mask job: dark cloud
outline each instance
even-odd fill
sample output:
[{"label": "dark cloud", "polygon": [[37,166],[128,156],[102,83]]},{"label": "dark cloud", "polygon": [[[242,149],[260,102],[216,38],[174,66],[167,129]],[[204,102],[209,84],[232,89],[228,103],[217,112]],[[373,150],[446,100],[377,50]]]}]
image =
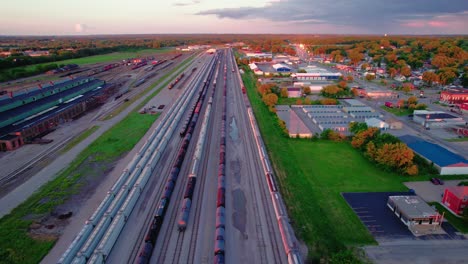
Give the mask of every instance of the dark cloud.
[{"label": "dark cloud", "polygon": [[176,6],[187,6],[194,5],[200,3],[200,1],[196,0],[192,0],[194,1],[186,2],[177,2],[172,5]]},{"label": "dark cloud", "polygon": [[272,2],[263,7],[247,7],[216,9],[201,11],[197,15],[214,15],[220,18],[241,19],[246,19],[261,18],[273,21],[294,23],[301,24],[326,24],[342,26],[362,27],[366,27],[370,30],[380,32],[402,24],[406,21],[417,20],[428,20],[441,16],[456,15],[463,19],[468,23],[468,0],[393,0],[389,1],[373,0],[337,0],[333,1],[321,0],[289,0],[287,1]]}]

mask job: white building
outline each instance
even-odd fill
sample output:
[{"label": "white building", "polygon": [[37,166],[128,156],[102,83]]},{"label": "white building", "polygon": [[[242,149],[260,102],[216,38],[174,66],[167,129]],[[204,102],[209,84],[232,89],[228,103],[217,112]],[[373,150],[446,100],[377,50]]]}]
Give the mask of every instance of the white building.
[{"label": "white building", "polygon": [[385,130],[389,129],[390,125],[385,122],[377,118],[366,118],[365,121],[368,127],[375,127],[380,129],[381,130]]}]

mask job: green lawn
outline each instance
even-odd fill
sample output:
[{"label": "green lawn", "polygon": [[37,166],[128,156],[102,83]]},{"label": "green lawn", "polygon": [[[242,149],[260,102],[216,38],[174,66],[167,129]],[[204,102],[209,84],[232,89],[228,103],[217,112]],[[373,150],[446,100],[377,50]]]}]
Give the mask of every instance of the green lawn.
[{"label": "green lawn", "polygon": [[[246,89],[277,176],[279,181],[282,193],[293,221],[293,225],[298,235],[308,245],[310,258],[315,259],[325,258],[348,246],[376,243],[373,238],[341,196],[341,192],[404,191],[408,189],[401,183],[409,178],[392,173],[383,172],[365,158],[347,142],[335,142],[319,140],[290,139],[283,136],[274,116],[262,102],[254,87],[256,81],[249,71],[242,75]],[[422,176],[414,179],[428,179]]]},{"label": "green lawn", "polygon": [[396,115],[397,116],[406,116],[414,113],[413,112],[413,111],[408,109],[390,108],[386,106],[381,106],[381,110],[382,109],[386,111]]},{"label": "green lawn", "polygon": [[53,237],[46,240],[33,239],[28,232],[30,225],[53,211],[56,206],[62,204],[84,184],[80,180],[85,174],[92,178],[105,173],[109,165],[120,158],[123,154],[132,149],[134,146],[147,131],[157,118],[157,115],[142,115],[133,112],[102,135],[79,154],[69,167],[64,170],[53,180],[45,185],[9,214],[0,220],[0,263],[39,263],[56,242]]},{"label": "green lawn", "polygon": [[451,224],[459,231],[466,234],[468,233],[468,219],[466,218],[461,218],[454,215],[443,206],[440,204],[436,202],[432,202],[431,205],[435,205],[440,214],[444,213],[444,218]]},{"label": "green lawn", "polygon": [[303,98],[283,98],[279,97],[278,100],[277,105],[295,105],[298,99],[301,99],[299,100],[303,101]]}]

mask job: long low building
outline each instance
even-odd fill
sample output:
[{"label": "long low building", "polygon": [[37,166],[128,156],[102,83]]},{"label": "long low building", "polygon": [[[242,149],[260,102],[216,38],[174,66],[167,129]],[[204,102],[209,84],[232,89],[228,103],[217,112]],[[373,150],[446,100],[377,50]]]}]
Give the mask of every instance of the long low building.
[{"label": "long low building", "polygon": [[415,152],[430,162],[432,162],[442,175],[468,174],[468,162],[465,158],[446,149],[439,145],[428,142],[415,136],[409,135],[405,135],[398,138],[405,143],[405,144]]},{"label": "long low building", "polygon": [[440,111],[415,110],[413,114],[413,120],[428,129],[433,128],[440,128],[456,126],[461,125],[465,125],[466,121],[461,117],[455,115]]},{"label": "long low building", "polygon": [[[12,114],[8,118],[14,118],[14,122],[5,122],[9,119],[4,120],[3,125],[0,129],[0,151],[7,151],[16,149],[25,143],[33,142],[35,138],[43,136],[55,128],[60,124],[71,120],[79,116],[83,113],[101,104],[114,92],[117,85],[109,85],[99,80],[94,79],[90,81],[64,91],[21,106],[0,113],[0,116]],[[20,116],[20,119],[14,117]]]}]

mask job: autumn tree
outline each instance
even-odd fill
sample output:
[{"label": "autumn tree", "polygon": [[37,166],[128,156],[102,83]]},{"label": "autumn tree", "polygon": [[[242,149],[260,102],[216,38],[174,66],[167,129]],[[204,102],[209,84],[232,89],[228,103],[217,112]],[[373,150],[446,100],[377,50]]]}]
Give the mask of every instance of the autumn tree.
[{"label": "autumn tree", "polygon": [[356,51],[352,51],[348,53],[348,56],[351,61],[354,65],[357,65],[364,57],[365,56],[361,53]]},{"label": "autumn tree", "polygon": [[395,68],[391,67],[390,69],[389,67],[387,71],[391,78],[394,78],[398,72]]},{"label": "autumn tree", "polygon": [[431,64],[432,65],[438,68],[442,68],[450,66],[454,64],[454,59],[451,58],[444,55],[437,55],[432,59]]},{"label": "autumn tree", "polygon": [[410,75],[412,74],[411,69],[407,66],[403,67],[402,67],[400,71],[400,74],[406,77],[412,76]]},{"label": "autumn tree", "polygon": [[415,96],[410,96],[407,100],[408,104],[416,104],[418,100],[419,99]]},{"label": "autumn tree", "polygon": [[278,97],[277,95],[273,93],[270,93],[263,96],[263,100],[266,105],[270,107],[273,107],[278,101]]},{"label": "autumn tree", "polygon": [[321,99],[320,102],[321,105],[337,105],[337,101],[336,99],[328,98],[323,98],[325,99]]},{"label": "autumn tree", "polygon": [[304,105],[311,105],[312,101],[311,103],[311,99],[307,98],[306,97],[303,101]]},{"label": "autumn tree", "polygon": [[303,103],[304,102],[300,99],[297,99],[296,101],[296,105],[302,105]]},{"label": "autumn tree", "polygon": [[422,80],[428,84],[430,86],[432,86],[434,82],[438,82],[439,81],[439,77],[436,73],[428,71],[425,71],[422,76]]},{"label": "autumn tree", "polygon": [[376,137],[379,133],[379,129],[375,127],[371,127],[357,133],[356,133],[351,142],[351,144],[354,148],[358,148],[361,149],[365,147],[367,143]]},{"label": "autumn tree", "polygon": [[337,97],[338,93],[339,93],[343,90],[336,85],[326,85],[328,86],[324,86],[321,91],[322,95],[329,97]]},{"label": "autumn tree", "polygon": [[353,82],[354,81],[354,77],[352,75],[348,75],[348,77],[347,75],[345,80],[348,82]]},{"label": "autumn tree", "polygon": [[409,93],[410,91],[414,89],[414,85],[412,83],[406,82],[407,83],[403,83],[402,87],[402,91],[406,92],[404,93]]},{"label": "autumn tree", "polygon": [[305,86],[304,88],[303,86],[303,93],[307,95],[311,94],[311,88],[309,86]]},{"label": "autumn tree", "polygon": [[400,143],[387,143],[377,150],[375,154],[375,161],[380,164],[393,168],[402,169],[413,165],[414,152],[410,149],[403,143],[399,142]]},{"label": "autumn tree", "polygon": [[375,79],[376,78],[375,74],[367,74],[365,78],[366,78],[367,81],[370,81]]},{"label": "autumn tree", "polygon": [[280,95],[282,98],[288,98],[288,92],[287,88],[281,88]]},{"label": "autumn tree", "polygon": [[343,89],[345,89],[347,86],[347,82],[345,81],[340,81],[338,84],[339,87]]},{"label": "autumn tree", "polygon": [[447,84],[452,83],[455,78],[457,77],[457,73],[456,69],[447,67],[446,68],[442,68],[438,73],[439,82],[444,85]]}]

